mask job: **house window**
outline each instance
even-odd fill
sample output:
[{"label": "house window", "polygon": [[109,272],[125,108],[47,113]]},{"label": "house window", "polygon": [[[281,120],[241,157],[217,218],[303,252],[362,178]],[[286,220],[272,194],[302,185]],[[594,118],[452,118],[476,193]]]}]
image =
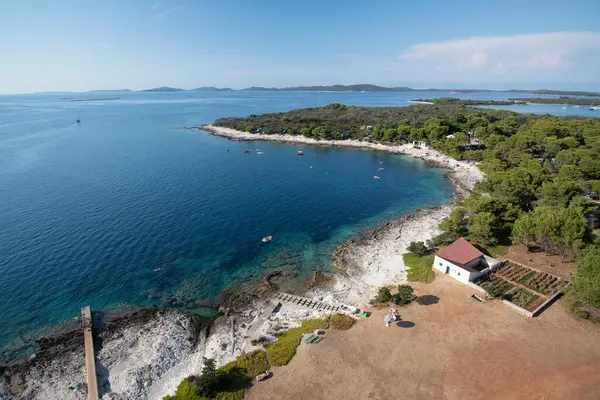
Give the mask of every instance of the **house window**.
[{"label": "house window", "polygon": [[460,276],[460,272],[458,272],[458,276]]},{"label": "house window", "polygon": [[439,262],[439,266],[443,266],[443,263],[441,262]]}]

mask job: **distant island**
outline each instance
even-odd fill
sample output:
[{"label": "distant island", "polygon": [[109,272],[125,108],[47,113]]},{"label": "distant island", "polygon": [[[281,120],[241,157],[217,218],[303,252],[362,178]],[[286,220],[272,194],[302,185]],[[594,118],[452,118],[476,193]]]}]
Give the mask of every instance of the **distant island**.
[{"label": "distant island", "polygon": [[176,92],[185,91],[185,89],[175,88],[163,86],[160,87],[142,90],[140,91],[143,92]]},{"label": "distant island", "polygon": [[[495,92],[502,93],[506,92],[519,93],[526,93],[536,95],[584,96],[595,97],[600,97],[600,92],[569,91],[542,89],[534,90],[512,89],[503,90],[481,89],[440,89],[434,88],[418,89],[407,87],[388,87],[369,84],[365,84],[343,85],[337,84],[325,86],[299,86],[278,88],[274,87],[251,87],[240,90],[243,91],[261,91],[292,92],[395,92],[442,92],[465,93],[482,93]],[[188,90],[185,89],[163,86],[156,88],[141,90],[141,92],[168,92],[191,91],[209,91],[213,92],[220,91],[234,91],[235,89],[228,88],[206,87],[200,87]]]},{"label": "distant island", "polygon": [[[600,97],[600,92],[575,91],[571,91],[544,89],[503,89],[499,90],[493,89],[448,89],[430,88],[420,89],[403,86],[397,87],[389,87],[370,84],[360,84],[346,85],[337,84],[333,85],[299,86],[276,88],[278,87],[268,87],[254,86],[242,89],[232,89],[228,87],[221,88],[212,86],[204,86],[191,89],[186,89],[164,86],[153,88],[140,90],[136,92],[180,92],[184,91],[201,92],[255,91],[296,92],[442,92],[461,93],[465,94],[470,93],[524,93],[535,95],[581,96],[594,97]],[[93,90],[89,92],[133,92],[132,90],[126,89],[119,89],[115,90]],[[508,100],[520,101],[524,99],[513,98]],[[471,105],[483,105],[481,103]],[[564,103],[567,104],[578,104],[576,103]],[[532,103],[531,99],[526,100]],[[543,101],[534,101],[540,103]]]},{"label": "distant island", "polygon": [[509,98],[508,100],[512,101],[516,101],[532,103],[549,104],[560,104],[577,105],[600,106],[600,99],[596,99],[580,97],[570,97],[563,96],[556,98]]},{"label": "distant island", "polygon": [[232,91],[235,89],[227,88],[228,87],[223,88],[219,88],[210,86],[211,87],[201,87],[189,90],[192,91],[197,91],[216,92],[228,91]]},{"label": "distant island", "polygon": [[96,101],[105,101],[118,100],[121,98],[117,97],[113,97],[109,98],[62,98],[58,100],[62,101],[77,102]]},{"label": "distant island", "polygon": [[94,93],[103,93],[120,92],[132,92],[132,90],[128,89],[118,89],[112,90],[108,89],[110,90],[92,90],[89,92]]},{"label": "distant island", "polygon": [[242,90],[249,91],[321,91],[344,92],[404,92],[416,90],[406,87],[385,87],[369,84],[357,84],[353,85],[342,85],[320,86],[302,86],[292,87],[276,88],[256,87],[252,87]]}]

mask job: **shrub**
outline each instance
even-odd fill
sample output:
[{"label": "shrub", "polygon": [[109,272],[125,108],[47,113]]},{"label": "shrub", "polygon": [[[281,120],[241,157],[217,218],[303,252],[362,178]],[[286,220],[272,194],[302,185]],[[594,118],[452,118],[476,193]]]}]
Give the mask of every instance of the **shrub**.
[{"label": "shrub", "polygon": [[414,292],[412,287],[408,285],[399,285],[398,288],[398,292],[394,297],[394,303],[398,305],[404,305],[408,304],[414,295]]},{"label": "shrub", "polygon": [[183,380],[177,387],[176,392],[174,396],[167,396],[163,397],[163,400],[203,400],[202,396],[198,395],[194,387],[191,382],[192,377],[188,377]]},{"label": "shrub", "polygon": [[244,390],[238,390],[240,391],[226,392],[218,392],[215,398],[217,400],[244,400]]},{"label": "shrub", "polygon": [[302,325],[297,328],[291,328],[281,334],[275,342],[266,345],[265,349],[267,353],[270,364],[274,366],[280,366],[287,365],[296,353],[296,349],[300,342],[303,334],[319,329],[327,329],[329,325],[328,321],[323,319],[302,320]]},{"label": "shrub", "polygon": [[262,350],[257,350],[252,352],[238,356],[236,360],[236,366],[245,372],[249,377],[253,378],[269,369],[270,365],[267,356],[266,352]]},{"label": "shrub", "polygon": [[345,314],[333,314],[328,317],[329,325],[330,329],[343,330],[348,330],[354,325],[355,321],[353,318]]},{"label": "shrub", "polygon": [[265,346],[265,349],[267,353],[270,364],[274,366],[280,366],[287,365],[296,353],[296,347],[299,345],[302,335],[300,328],[291,328],[281,334],[276,341]]},{"label": "shrub", "polygon": [[427,255],[429,251],[426,245],[421,241],[417,242],[411,242],[407,248],[408,251],[418,256],[423,256]]},{"label": "shrub", "polygon": [[392,295],[388,287],[382,287],[378,289],[378,293],[375,297],[375,298],[371,300],[371,304],[375,305],[376,304],[380,304],[388,302],[392,299]]}]

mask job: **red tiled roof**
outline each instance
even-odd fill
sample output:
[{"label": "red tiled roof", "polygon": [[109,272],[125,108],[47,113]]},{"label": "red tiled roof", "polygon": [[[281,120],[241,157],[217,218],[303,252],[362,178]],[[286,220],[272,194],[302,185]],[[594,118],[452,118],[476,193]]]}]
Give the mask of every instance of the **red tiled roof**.
[{"label": "red tiled roof", "polygon": [[472,261],[484,255],[484,254],[463,238],[460,238],[448,246],[440,249],[437,254],[440,257],[450,262],[461,265],[467,264]]}]

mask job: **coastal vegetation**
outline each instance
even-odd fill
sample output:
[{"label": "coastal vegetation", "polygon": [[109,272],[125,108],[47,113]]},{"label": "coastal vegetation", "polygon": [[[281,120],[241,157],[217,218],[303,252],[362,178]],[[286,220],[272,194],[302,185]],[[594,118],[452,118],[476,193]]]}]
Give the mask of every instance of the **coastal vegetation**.
[{"label": "coastal vegetation", "polygon": [[600,99],[598,98],[572,97],[563,96],[556,98],[509,98],[508,101],[516,101],[533,103],[548,104],[558,104],[579,105],[600,106]]},{"label": "coastal vegetation", "polygon": [[379,288],[377,293],[375,297],[370,301],[370,304],[374,306],[379,306],[387,304],[388,302],[392,300],[392,294],[389,287],[385,286]]},{"label": "coastal vegetation", "polygon": [[439,97],[441,98],[423,99],[417,99],[411,101],[417,102],[430,103],[438,105],[463,105],[467,106],[482,105],[509,105],[520,104],[519,99],[501,100],[481,100],[463,99],[452,97]]},{"label": "coastal vegetation", "polygon": [[275,341],[264,344],[265,350],[260,349],[238,356],[235,361],[226,364],[219,368],[215,368],[215,362],[211,359],[204,359],[202,375],[186,377],[179,385],[174,396],[165,396],[162,400],[242,400],[244,396],[244,391],[251,386],[252,379],[268,370],[273,366],[286,366],[296,353],[296,348],[300,343],[304,334],[311,333],[317,330],[325,329],[348,330],[354,325],[355,319],[345,314],[333,314],[323,318],[310,319],[302,321],[300,326],[283,331]]},{"label": "coastal vegetation", "polygon": [[190,376],[184,379],[178,386],[174,396],[165,396],[162,400],[243,400],[244,396],[244,391],[251,386],[251,379],[234,363],[227,364],[217,369],[213,359],[204,359],[204,364],[201,375],[197,376]]},{"label": "coastal vegetation", "polygon": [[[596,300],[600,291],[600,262],[590,262],[599,252],[597,213],[600,196],[600,118],[564,117],[520,114],[504,110],[479,109],[462,105],[422,105],[406,107],[358,107],[334,103],[324,107],[303,109],[288,112],[216,120],[215,125],[253,133],[299,135],[317,139],[353,139],[392,145],[420,141],[456,159],[479,161],[479,167],[485,174],[485,179],[476,184],[469,196],[458,200],[452,214],[439,225],[441,234],[426,243],[431,248],[447,245],[461,236],[484,248],[517,243],[577,261],[579,266],[573,278],[572,299],[579,309],[600,306]],[[409,279],[426,280],[432,262],[427,257],[409,253],[404,255]]]},{"label": "coastal vegetation", "polygon": [[388,306],[390,302],[401,306],[409,304],[414,297],[414,291],[412,287],[408,285],[398,285],[397,288],[396,293],[392,294],[390,287],[384,286],[379,288],[377,294],[370,302],[371,305],[375,307],[383,307]]},{"label": "coastal vegetation", "polygon": [[322,319],[311,319],[302,321],[301,327],[291,328],[283,332],[274,342],[266,344],[265,347],[270,364],[274,366],[280,366],[287,365],[296,353],[296,349],[299,344],[304,334],[313,332],[318,329],[334,329],[343,330],[350,329],[354,323],[354,319],[344,314],[334,314]]},{"label": "coastal vegetation", "polygon": [[394,298],[394,303],[401,306],[409,304],[414,297],[414,291],[412,287],[408,285],[398,285],[397,292]]}]

